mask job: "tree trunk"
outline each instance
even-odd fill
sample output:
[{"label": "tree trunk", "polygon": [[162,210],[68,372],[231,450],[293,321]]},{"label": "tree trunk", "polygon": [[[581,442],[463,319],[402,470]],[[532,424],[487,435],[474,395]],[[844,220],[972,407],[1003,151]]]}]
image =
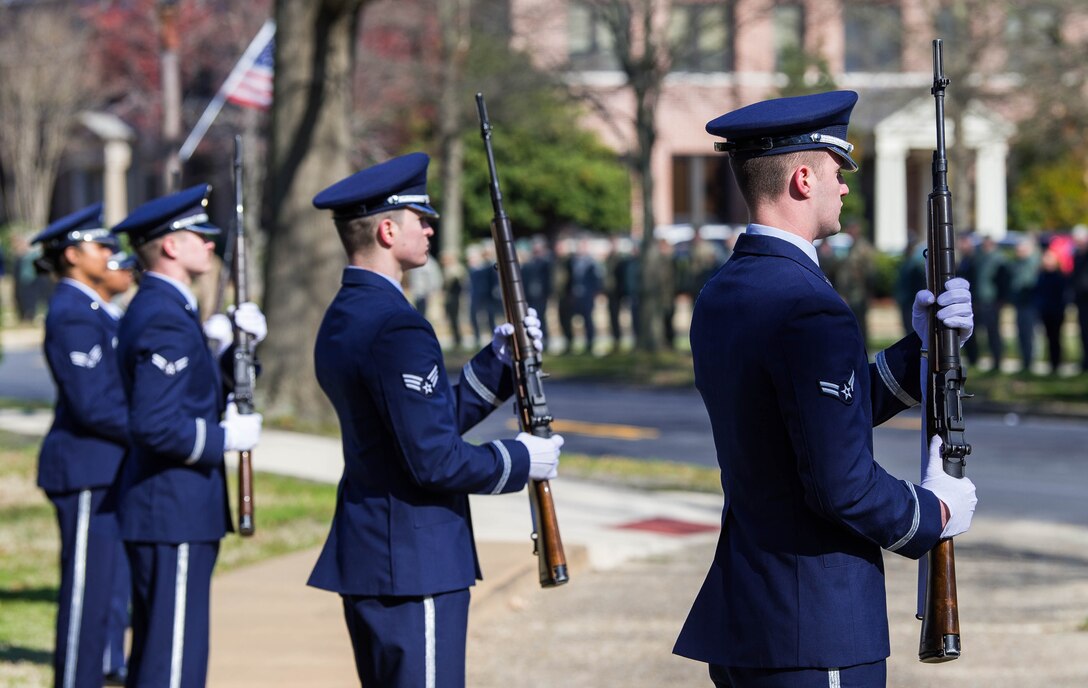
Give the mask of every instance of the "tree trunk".
[{"label": "tree trunk", "polygon": [[312,207],[312,199],[320,190],[352,173],[350,119],[355,40],[360,11],[367,0],[324,0],[306,3],[276,0],[277,27],[273,108],[265,199],[269,235],[265,278],[265,309],[269,324],[269,335],[260,350],[264,370],[260,385],[270,416],[292,419],[305,426],[333,422],[331,407],[317,383],[312,362],[314,341],[325,309],[338,289],[340,272],[346,260],[329,215]]},{"label": "tree trunk", "polygon": [[638,146],[635,153],[638,179],[642,203],[642,235],[640,253],[643,268],[640,272],[639,325],[635,347],[643,351],[655,351],[661,346],[664,334],[661,324],[663,317],[663,304],[658,296],[662,291],[663,285],[657,283],[660,272],[645,268],[659,259],[654,232],[655,223],[654,212],[653,150],[656,138],[656,121],[655,117],[656,101],[652,91],[644,91],[636,88],[636,131]]},{"label": "tree trunk", "polygon": [[438,118],[441,154],[440,164],[443,187],[441,230],[441,251],[443,259],[460,261],[463,227],[463,168],[464,146],[461,134],[463,119],[463,72],[470,45],[470,0],[438,0],[438,16],[442,31],[442,49],[443,63],[441,74],[442,79]]}]

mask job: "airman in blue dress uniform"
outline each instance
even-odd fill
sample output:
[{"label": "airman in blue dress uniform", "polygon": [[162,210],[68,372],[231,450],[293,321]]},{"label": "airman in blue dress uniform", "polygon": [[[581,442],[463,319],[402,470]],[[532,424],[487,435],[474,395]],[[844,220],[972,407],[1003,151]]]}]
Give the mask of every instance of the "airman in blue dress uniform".
[{"label": "airman in blue dress uniform", "polygon": [[31,241],[42,245],[43,256],[39,265],[60,277],[51,299],[45,325],[44,353],[58,391],[53,425],[44,439],[39,458],[38,483],[55,506],[61,537],[61,572],[54,658],[55,686],[101,686],[104,674],[121,668],[102,666],[108,640],[118,643],[117,633],[107,634],[111,595],[116,574],[117,554],[121,544],[116,518],[117,476],[128,447],[128,415],[115,354],[119,318],[107,298],[108,261],[118,242],[102,224],[102,203],[97,203],[53,222]]},{"label": "airman in blue dress uniform", "polygon": [[[125,654],[125,636],[130,624],[129,606],[131,594],[131,582],[127,555],[122,540],[118,538],[113,588],[106,634],[106,646],[103,656],[106,685],[123,685],[127,676],[127,668]],[[110,256],[101,294],[106,300],[104,307],[118,323],[125,310],[117,303],[132,289],[139,267],[134,256],[119,250],[119,243],[114,236],[118,251]],[[123,398],[123,392],[118,375],[117,385]]]},{"label": "airman in blue dress uniform", "polygon": [[[260,437],[261,415],[239,415],[233,403],[227,403],[218,363],[206,340],[191,285],[193,278],[209,270],[212,248],[208,237],[220,231],[208,222],[205,206],[210,186],[201,185],[143,204],[112,230],[127,235],[146,273],[120,325],[118,352],[123,384],[128,401],[132,450],[123,470],[120,521],[131,567],[133,641],[127,686],[204,686],[207,667],[210,581],[221,538],[232,529],[223,463],[223,452],[252,449]],[[261,340],[266,332],[263,318],[253,304],[242,306],[248,318],[235,317],[235,324]]]},{"label": "airman in blue dress uniform", "polygon": [[[873,459],[872,428],[920,400],[920,351],[933,294],[921,291],[915,301],[915,332],[878,354],[870,365],[857,320],[820,270],[813,241],[838,233],[842,198],[849,191],[841,172],[856,170],[845,131],[857,94],[843,91],[759,102],[709,122],[707,132],[728,139],[716,149],[727,151],[752,219],[728,263],[703,287],[694,309],[690,334],[696,381],[711,420],[725,497],[720,538],[711,568],[674,648],[675,653],[708,663],[714,685],[735,687],[883,686],[890,653],[881,549],[918,559],[941,539],[967,530],[975,504],[974,485],[945,476],[932,447],[928,469],[920,486],[892,477]],[[967,338],[973,326],[969,287],[964,280],[952,280],[941,297],[938,318]]]},{"label": "airman in blue dress uniform", "polygon": [[[426,194],[427,155],[414,153],[368,168],[326,189],[314,198],[315,207],[332,210],[336,226],[349,258],[340,290],[326,313],[314,346],[317,379],[336,410],[341,428],[345,465],[330,533],[308,584],[341,594],[360,681],[366,686],[440,688],[464,686],[464,658],[470,588],[481,575],[472,534],[468,495],[521,491],[529,478],[554,478],[562,439],[543,439],[525,435],[476,447],[460,437],[513,393],[509,337],[514,328],[507,323],[495,329],[495,339],[463,368],[458,385],[450,382],[432,325],[406,300],[400,285],[404,272],[427,262],[431,220],[438,218]],[[532,315],[525,322],[540,349],[539,321]]]}]

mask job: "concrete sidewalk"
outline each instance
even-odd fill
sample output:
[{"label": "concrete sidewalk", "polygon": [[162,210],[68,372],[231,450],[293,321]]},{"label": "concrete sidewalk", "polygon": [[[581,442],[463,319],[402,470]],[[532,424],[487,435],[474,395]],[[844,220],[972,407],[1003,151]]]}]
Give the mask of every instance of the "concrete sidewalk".
[{"label": "concrete sidewalk", "polygon": [[[704,665],[673,656],[670,650],[714,553],[721,497],[681,492],[651,492],[561,478],[552,483],[571,572],[571,583],[558,589],[540,590],[529,540],[529,512],[525,493],[471,499],[485,581],[473,589],[467,661],[468,685],[478,688],[656,687],[666,685],[709,685]],[[1088,527],[1019,520],[1001,520],[979,513],[969,534],[956,539],[963,658],[950,664],[922,665],[916,659],[919,624],[914,618],[916,563],[887,554],[888,603],[893,655],[889,663],[889,687],[1084,688],[1088,680]],[[338,596],[304,586],[318,551],[313,548],[215,576],[213,580],[212,644],[209,683],[213,688],[300,686],[320,688],[358,685]],[[338,481],[342,464],[337,440],[270,430],[263,436],[257,469],[326,481]],[[48,427],[49,414],[0,410],[0,428],[38,435]]]},{"label": "concrete sidewalk", "polygon": [[[647,557],[666,558],[691,546],[712,547],[718,531],[720,497],[679,492],[655,493],[560,478],[553,485],[572,582],[560,589],[542,590],[538,585],[537,564],[529,537],[531,522],[526,493],[471,497],[474,527],[485,580],[473,588],[470,615],[472,628],[488,628],[520,608],[541,607],[572,598],[572,593],[591,573],[621,570],[627,562]],[[217,576],[213,579],[212,644],[209,686],[231,688],[266,686],[336,687],[358,685],[338,595],[305,587],[305,582],[320,550],[314,548]],[[339,481],[342,466],[339,440],[270,430],[262,436],[259,470],[331,482]],[[499,657],[530,651],[527,638],[515,631],[498,643],[503,649]],[[491,640],[482,642],[473,631],[469,641],[469,660],[492,657]],[[488,685],[531,685],[529,680],[509,677]],[[485,685],[483,676],[471,675],[469,685]]]},{"label": "concrete sidewalk", "polygon": [[[471,497],[474,523],[485,580],[473,590],[468,647],[468,685],[476,688],[614,686],[709,685],[704,665],[671,655],[671,648],[714,554],[721,504],[720,496],[680,492],[652,492],[561,478],[552,484],[571,569],[571,583],[558,589],[541,590],[528,537],[530,525],[526,494]],[[978,516],[970,534],[957,539],[960,612],[964,657],[951,664],[923,665],[916,660],[919,624],[913,617],[917,564],[889,553],[886,558],[893,656],[889,663],[889,686],[1017,688],[1028,686],[1083,688],[1088,680],[1088,528],[1018,520],[1002,520]],[[318,552],[312,549],[215,577],[211,687],[226,688],[257,686],[357,686],[338,597],[303,586]],[[261,469],[326,480],[339,480],[341,461],[338,441],[273,431],[262,442]]]}]

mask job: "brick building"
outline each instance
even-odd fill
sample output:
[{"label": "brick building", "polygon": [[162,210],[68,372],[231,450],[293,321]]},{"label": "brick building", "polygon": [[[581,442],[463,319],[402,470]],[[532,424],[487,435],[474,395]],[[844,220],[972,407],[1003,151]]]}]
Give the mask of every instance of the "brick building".
[{"label": "brick building", "polygon": [[[953,3],[930,0],[866,1],[850,0],[803,0],[795,3],[764,0],[624,0],[629,7],[653,6],[651,25],[685,49],[674,53],[657,108],[657,141],[653,156],[655,225],[689,223],[696,225],[746,222],[746,209],[734,190],[726,159],[713,151],[712,139],[704,130],[705,122],[736,107],[779,94],[789,80],[784,67],[791,55],[808,56],[807,80],[812,83],[822,71],[837,88],[856,90],[861,96],[851,121],[851,139],[862,171],[850,178],[851,192],[864,194],[867,219],[877,247],[896,252],[906,245],[909,232],[924,232],[931,156],[935,145],[931,38],[951,33],[956,21]],[[563,70],[569,83],[597,103],[585,122],[622,155],[632,151],[634,99],[612,49],[614,39],[601,15],[600,0],[512,0],[511,20],[515,46],[529,52],[541,68]],[[1015,134],[1016,105],[991,102],[970,102],[962,120],[972,188],[953,188],[953,194],[963,196],[969,217],[957,217],[957,225],[1001,238],[1006,232],[1006,169],[1009,140]],[[990,93],[1015,82],[1016,53],[1003,47],[1028,40],[1053,40],[1059,31],[1087,33],[1083,6],[1073,22],[1050,3],[992,3],[985,23],[1001,39],[981,47],[982,61],[973,77],[986,78]],[[947,122],[949,145],[956,140],[955,122]],[[954,82],[948,93],[949,100],[959,97]],[[945,54],[961,47],[949,41]],[[635,19],[636,40],[642,21]]]}]

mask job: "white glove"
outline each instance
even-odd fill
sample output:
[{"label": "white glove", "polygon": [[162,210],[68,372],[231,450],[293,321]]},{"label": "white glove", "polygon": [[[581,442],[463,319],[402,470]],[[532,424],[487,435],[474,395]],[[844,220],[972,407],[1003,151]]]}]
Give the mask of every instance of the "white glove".
[{"label": "white glove", "polygon": [[560,453],[560,449],[564,443],[563,436],[556,434],[548,438],[537,437],[523,432],[517,435],[515,440],[525,445],[530,455],[529,479],[534,480],[550,480],[556,477]]},{"label": "white glove", "polygon": [[233,326],[230,319],[224,314],[218,313],[213,315],[203,323],[203,331],[205,336],[208,340],[216,357],[219,358],[230,345],[233,340]]},{"label": "white glove", "polygon": [[263,419],[262,414],[256,413],[243,415],[239,413],[235,403],[230,401],[227,405],[223,421],[219,422],[225,433],[224,451],[249,451],[259,442]]},{"label": "white glove", "polygon": [[929,461],[921,485],[924,488],[929,490],[949,508],[950,517],[941,534],[942,538],[950,538],[963,533],[969,529],[977,502],[975,485],[967,478],[954,478],[944,472],[940,452],[942,445],[940,437],[936,436],[931,440]]},{"label": "white glove", "polygon": [[255,303],[247,301],[229,311],[233,319],[234,324],[241,330],[252,336],[254,345],[259,344],[267,335],[267,327],[266,318]]},{"label": "white glove", "polygon": [[[945,290],[937,300],[937,305],[941,307],[937,314],[938,320],[947,327],[958,330],[960,347],[970,338],[973,332],[973,313],[969,283],[964,278],[952,278],[945,283]],[[923,348],[928,347],[928,335],[929,308],[934,302],[933,293],[925,289],[917,292],[912,308],[912,326],[922,341]]]},{"label": "white glove", "polygon": [[[503,323],[495,328],[491,345],[494,352],[501,362],[511,366],[513,353],[512,349],[511,338],[515,330],[514,326],[510,323]],[[543,343],[543,334],[541,328],[541,322],[537,316],[537,310],[529,308],[523,322],[527,332],[537,353],[542,353],[544,348]]]}]

